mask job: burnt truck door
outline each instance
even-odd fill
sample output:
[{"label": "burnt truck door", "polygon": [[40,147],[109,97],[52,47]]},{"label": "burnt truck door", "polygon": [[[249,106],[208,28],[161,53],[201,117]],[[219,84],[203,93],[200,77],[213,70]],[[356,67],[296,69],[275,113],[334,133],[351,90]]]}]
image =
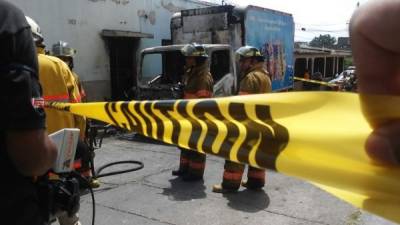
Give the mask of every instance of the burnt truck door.
[{"label": "burnt truck door", "polygon": [[181,93],[180,87],[181,79],[184,73],[184,58],[180,51],[181,50],[164,50],[147,52],[144,50],[141,55],[140,65],[138,69],[138,83],[136,91],[136,99],[141,100],[174,99],[181,98],[182,91]]},{"label": "burnt truck door", "polygon": [[235,95],[237,92],[237,83],[236,70],[233,52],[229,46],[225,46],[223,47],[217,47],[209,49],[210,61],[210,71],[213,77],[214,83],[214,97],[219,97]]}]

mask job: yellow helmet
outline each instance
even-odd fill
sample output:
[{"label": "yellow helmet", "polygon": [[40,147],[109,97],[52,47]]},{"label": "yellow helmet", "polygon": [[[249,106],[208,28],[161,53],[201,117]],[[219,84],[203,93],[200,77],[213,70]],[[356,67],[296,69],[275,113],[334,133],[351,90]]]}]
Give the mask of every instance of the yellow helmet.
[{"label": "yellow helmet", "polygon": [[265,59],[265,58],[257,48],[252,46],[243,46],[236,50],[236,59],[239,60],[245,58],[255,58],[259,61],[264,61]]},{"label": "yellow helmet", "polygon": [[188,44],[184,46],[181,50],[182,54],[186,57],[197,57],[208,58],[208,56],[207,54],[204,46],[200,44],[192,43],[193,44]]},{"label": "yellow helmet", "polygon": [[52,49],[52,55],[57,56],[72,57],[75,55],[76,51],[75,49],[71,48],[67,42],[59,40],[61,41],[56,42],[58,43],[53,44]]}]

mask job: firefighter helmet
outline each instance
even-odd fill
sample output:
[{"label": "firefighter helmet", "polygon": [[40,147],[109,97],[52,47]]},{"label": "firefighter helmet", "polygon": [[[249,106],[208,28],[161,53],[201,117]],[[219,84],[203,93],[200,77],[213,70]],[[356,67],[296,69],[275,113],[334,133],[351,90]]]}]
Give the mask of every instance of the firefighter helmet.
[{"label": "firefighter helmet", "polygon": [[192,43],[194,44],[188,44],[184,46],[181,50],[182,54],[186,57],[197,57],[208,58],[208,56],[207,54],[204,46],[200,44]]},{"label": "firefighter helmet", "polygon": [[56,42],[58,43],[53,44],[52,49],[52,53],[53,55],[58,57],[61,56],[68,57],[72,57],[75,55],[76,51],[75,49],[71,48],[67,42],[59,40],[61,41]]},{"label": "firefighter helmet", "polygon": [[258,49],[252,46],[243,46],[236,50],[236,59],[239,60],[245,58],[255,58],[259,61],[264,61],[265,59],[265,58]]},{"label": "firefighter helmet", "polygon": [[26,19],[31,29],[32,35],[35,42],[42,41],[43,41],[43,38],[40,27],[33,19],[27,16],[26,15]]}]

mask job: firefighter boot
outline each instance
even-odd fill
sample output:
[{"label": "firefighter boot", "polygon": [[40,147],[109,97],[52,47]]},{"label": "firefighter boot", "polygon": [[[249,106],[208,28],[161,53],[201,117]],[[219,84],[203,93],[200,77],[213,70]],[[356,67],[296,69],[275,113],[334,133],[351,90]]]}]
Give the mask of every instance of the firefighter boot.
[{"label": "firefighter boot", "polygon": [[172,173],[173,176],[182,176],[188,171],[189,165],[189,160],[190,154],[189,150],[185,150],[181,149],[180,160],[179,169],[177,170],[173,170]]},{"label": "firefighter boot", "polygon": [[238,191],[238,189],[230,188],[225,188],[220,184],[216,184],[218,185],[213,185],[212,191],[215,193],[234,193]]},{"label": "firefighter boot", "polygon": [[248,181],[242,181],[241,183],[241,187],[242,186],[250,190],[261,190],[262,188],[262,186],[256,187],[254,187],[248,184]]},{"label": "firefighter boot", "polygon": [[186,182],[203,180],[204,170],[205,170],[206,156],[207,155],[199,153],[192,151],[190,153],[188,170],[182,177],[183,181],[188,181]]},{"label": "firefighter boot", "polygon": [[214,185],[212,191],[216,193],[222,193],[237,192],[240,187],[241,180],[244,169],[244,165],[227,160],[226,160],[224,165],[224,169],[223,178],[222,184]]},{"label": "firefighter boot", "polygon": [[172,173],[173,176],[183,176],[185,172],[185,171],[180,168],[177,170],[173,170]]},{"label": "firefighter boot", "polygon": [[246,188],[252,190],[260,190],[264,187],[265,183],[265,171],[264,169],[260,169],[249,166],[248,171],[248,180],[246,181],[241,182],[241,185]]}]

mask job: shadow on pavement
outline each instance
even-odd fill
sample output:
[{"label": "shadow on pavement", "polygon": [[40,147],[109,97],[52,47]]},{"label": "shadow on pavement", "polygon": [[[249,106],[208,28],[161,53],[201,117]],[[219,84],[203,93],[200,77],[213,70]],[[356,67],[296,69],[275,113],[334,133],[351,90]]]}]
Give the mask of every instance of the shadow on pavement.
[{"label": "shadow on pavement", "polygon": [[191,182],[184,182],[181,178],[177,177],[169,180],[171,184],[172,185],[168,188],[163,188],[163,190],[162,194],[168,196],[169,200],[180,201],[189,201],[193,199],[199,199],[206,198],[206,187],[203,180],[199,181]]},{"label": "shadow on pavement", "polygon": [[236,210],[238,210],[246,212],[253,213],[264,210],[268,207],[270,203],[270,199],[263,189],[258,191],[256,191],[245,189],[245,190],[234,193],[227,193],[222,195],[230,202],[228,202],[228,206]]},{"label": "shadow on pavement", "polygon": [[146,143],[162,145],[166,145],[166,146],[170,145],[163,142],[150,138],[134,132],[130,133],[124,133],[117,135],[117,137],[119,140],[123,140],[139,142]]}]

